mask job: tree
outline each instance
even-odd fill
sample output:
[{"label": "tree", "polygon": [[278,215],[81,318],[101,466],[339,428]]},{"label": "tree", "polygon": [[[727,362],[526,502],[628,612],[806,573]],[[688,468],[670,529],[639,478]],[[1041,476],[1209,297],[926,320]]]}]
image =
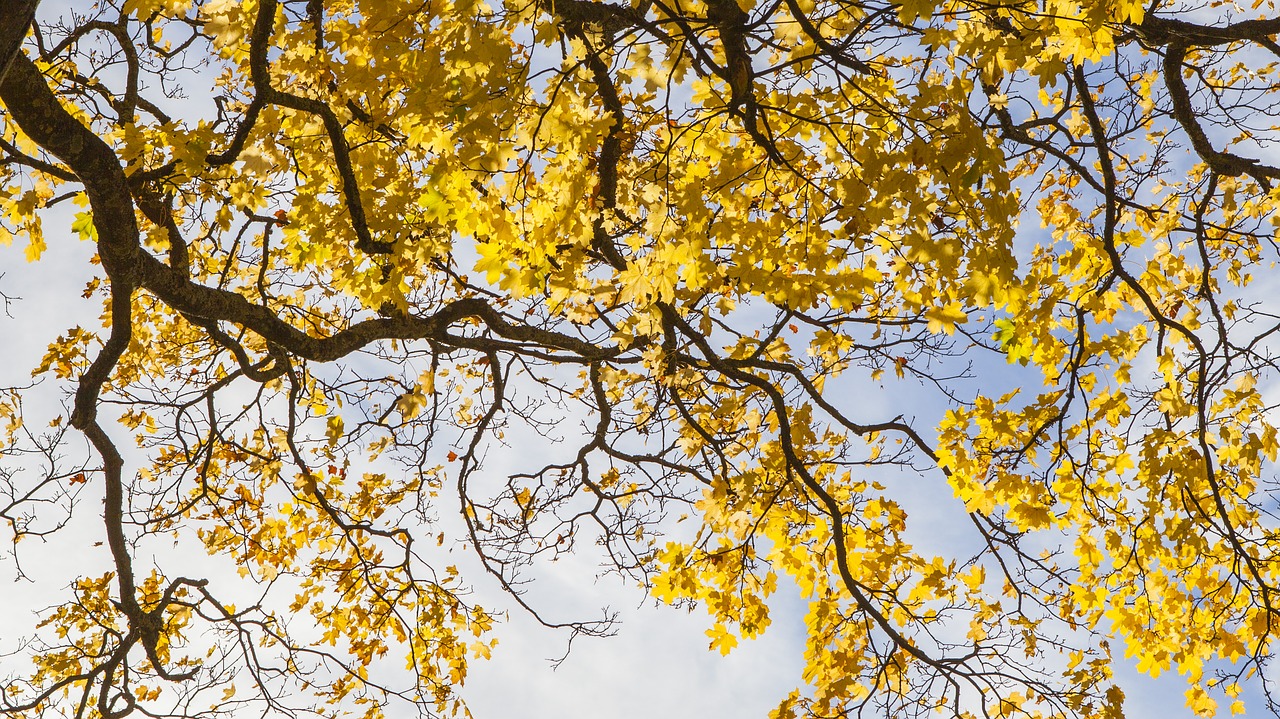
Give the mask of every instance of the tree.
[{"label": "tree", "polygon": [[[1273,164],[1280,23],[1273,4],[1034,0],[687,0],[482,2],[475,0],[102,0],[35,23],[1,79],[4,232],[35,262],[68,242],[43,231],[69,199],[80,207],[69,227],[97,250],[87,296],[102,299],[101,325],[66,330],[34,371],[38,384],[5,391],[1,510],[19,558],[33,535],[56,544],[75,507],[103,499],[100,531],[111,566],[77,579],[4,671],[0,714],[25,717],[380,715],[391,703],[454,714],[469,659],[489,654],[497,612],[469,601],[468,584],[495,581],[541,621],[576,636],[609,634],[611,619],[561,618],[521,592],[539,561],[589,550],[667,603],[705,606],[719,651],[766,630],[779,581],[795,583],[809,604],[805,686],[782,700],[774,716],[1122,716],[1123,694],[1111,679],[1117,657],[1137,655],[1139,671],[1185,673],[1189,708],[1208,717],[1250,688],[1274,711],[1268,680],[1280,600],[1273,396],[1280,325],[1264,272],[1276,261],[1280,163]],[[932,481],[955,495],[953,519],[972,538],[939,555],[916,547],[931,528],[910,523],[903,505]],[[237,563],[239,579],[163,560],[154,547],[170,543]],[[46,428],[24,420],[37,389],[65,388],[66,410]],[[463,576],[435,546],[462,542],[487,576]],[[513,449],[530,432],[562,439],[548,457]],[[29,2],[0,7],[2,33],[24,30]],[[873,397],[912,397],[914,409],[879,409]]]}]

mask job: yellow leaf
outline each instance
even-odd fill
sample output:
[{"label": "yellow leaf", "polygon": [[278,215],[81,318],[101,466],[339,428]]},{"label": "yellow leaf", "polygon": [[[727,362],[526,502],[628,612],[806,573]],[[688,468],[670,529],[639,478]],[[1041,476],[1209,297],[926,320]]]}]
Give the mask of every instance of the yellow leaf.
[{"label": "yellow leaf", "polygon": [[717,650],[723,655],[729,654],[738,644],[738,637],[731,633],[721,624],[717,624],[705,632],[712,640],[709,647],[710,649]]},{"label": "yellow leaf", "polygon": [[956,325],[966,323],[969,316],[964,312],[959,302],[953,302],[943,307],[933,307],[926,311],[925,317],[928,321],[928,331],[935,334],[943,332],[949,335],[954,333]]},{"label": "yellow leaf", "polygon": [[39,260],[47,246],[42,235],[37,233],[32,233],[29,237],[29,243],[25,250],[25,257],[28,262],[34,262]]}]

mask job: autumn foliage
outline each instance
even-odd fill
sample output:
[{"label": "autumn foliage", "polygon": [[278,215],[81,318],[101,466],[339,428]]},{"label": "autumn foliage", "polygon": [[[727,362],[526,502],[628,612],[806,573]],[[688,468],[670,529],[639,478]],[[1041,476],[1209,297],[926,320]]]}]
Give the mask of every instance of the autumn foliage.
[{"label": "autumn foliage", "polygon": [[[1276,472],[1280,318],[1271,277],[1278,252],[1280,15],[1270,1],[1112,0],[102,0],[74,8],[17,0],[0,4],[0,50],[12,57],[0,82],[0,235],[36,262],[88,241],[97,248],[86,296],[102,303],[97,325],[66,327],[25,383],[0,392],[0,509],[14,556],[75,547],[69,512],[94,516],[105,565],[71,584],[0,662],[0,714],[13,717],[380,716],[465,713],[457,689],[493,650],[503,610],[534,612],[552,637],[611,634],[610,616],[566,617],[521,593],[558,555],[588,554],[662,602],[706,610],[711,648],[723,652],[769,629],[771,602],[797,587],[808,609],[803,681],[773,716],[1122,717],[1114,667],[1131,656],[1140,672],[1184,674],[1188,709],[1202,716],[1273,709],[1268,670],[1280,626],[1280,532]],[[50,426],[24,419],[51,389],[66,401]],[[479,606],[467,590],[481,584],[506,590],[506,606]]]}]

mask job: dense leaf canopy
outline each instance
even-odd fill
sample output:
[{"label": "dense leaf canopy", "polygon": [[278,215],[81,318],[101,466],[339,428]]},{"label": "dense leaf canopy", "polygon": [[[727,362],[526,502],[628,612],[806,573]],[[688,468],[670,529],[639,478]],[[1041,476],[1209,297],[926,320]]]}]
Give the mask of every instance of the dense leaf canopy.
[{"label": "dense leaf canopy", "polygon": [[[75,580],[0,669],[0,715],[20,717],[391,715],[463,712],[457,689],[477,658],[489,655],[500,611],[476,605],[468,587],[494,582],[543,622],[571,635],[611,633],[610,617],[564,617],[521,592],[550,558],[587,553],[665,602],[706,608],[713,650],[765,632],[779,587],[796,586],[808,605],[804,684],[780,701],[776,716],[1121,717],[1114,663],[1133,655],[1141,672],[1185,674],[1187,706],[1202,716],[1270,705],[1268,670],[1280,617],[1275,401],[1280,313],[1268,275],[1277,257],[1280,161],[1272,162],[1280,93],[1280,16],[1269,0],[1245,7],[1221,0],[142,0],[45,7],[30,29],[25,0],[0,4],[0,50],[13,58],[0,81],[0,231],[34,262],[91,241],[97,249],[86,296],[102,302],[100,323],[65,329],[25,384],[0,394],[0,506],[20,572],[22,552],[74,547],[71,511],[94,516],[110,565]],[[907,510],[929,492],[959,539],[941,548]],[[30,421],[37,390],[65,392],[63,419]],[[452,546],[466,546],[475,575],[458,570]],[[155,549],[177,541],[189,557],[177,562]],[[206,569],[231,557],[240,575]]]}]

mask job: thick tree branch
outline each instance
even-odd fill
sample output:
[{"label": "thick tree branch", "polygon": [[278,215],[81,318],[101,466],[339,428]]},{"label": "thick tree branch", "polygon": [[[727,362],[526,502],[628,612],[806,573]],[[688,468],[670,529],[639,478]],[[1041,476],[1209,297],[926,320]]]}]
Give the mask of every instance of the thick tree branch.
[{"label": "thick tree branch", "polygon": [[1163,61],[1163,76],[1173,104],[1173,116],[1184,129],[1198,155],[1218,174],[1233,177],[1243,175],[1249,175],[1265,188],[1270,189],[1273,180],[1280,179],[1280,169],[1262,163],[1258,160],[1216,150],[1198,121],[1182,71],[1184,59],[1190,47],[1183,41],[1178,39],[1167,47]]},{"label": "thick tree branch", "polygon": [[31,27],[40,0],[8,0],[9,7],[4,10],[3,23],[0,23],[0,80],[4,77],[15,58],[21,53],[21,45]]}]

